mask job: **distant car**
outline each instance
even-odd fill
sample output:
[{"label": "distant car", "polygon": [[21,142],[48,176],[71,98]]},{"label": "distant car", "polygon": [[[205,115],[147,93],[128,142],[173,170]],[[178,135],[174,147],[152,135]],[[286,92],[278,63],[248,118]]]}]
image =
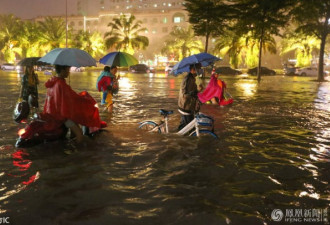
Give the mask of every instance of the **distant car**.
[{"label": "distant car", "polygon": [[10,63],[3,63],[5,64],[1,65],[1,70],[15,70],[16,68],[16,66],[14,64]]},{"label": "distant car", "polygon": [[[318,68],[314,67],[305,67],[297,70],[297,74],[301,76],[318,76]],[[324,71],[324,75],[327,76],[329,75],[329,72],[328,71]]]},{"label": "distant car", "polygon": [[38,66],[37,70],[40,71],[54,71],[55,69],[53,66],[49,65],[46,65],[42,66]]},{"label": "distant car", "polygon": [[143,64],[137,64],[129,67],[129,71],[133,73],[147,73],[151,72],[150,68],[147,65]]},{"label": "distant car", "polygon": [[295,75],[296,74],[298,69],[300,68],[298,67],[284,67],[284,71],[286,75]]},{"label": "distant car", "polygon": [[215,72],[219,74],[232,75],[237,75],[242,74],[242,72],[238,70],[232,69],[231,67],[227,66],[222,66],[224,67],[219,67],[215,69]]},{"label": "distant car", "polygon": [[173,69],[174,65],[166,65],[165,69],[165,73],[171,73],[171,72]]},{"label": "distant car", "polygon": [[70,70],[70,72],[82,72],[86,69],[83,67],[71,67]]},{"label": "distant car", "polygon": [[[261,67],[261,75],[276,75],[276,72],[275,71],[270,69],[266,67]],[[257,75],[257,73],[258,67],[254,67],[256,68],[252,68],[247,71],[247,73],[253,75]]]}]

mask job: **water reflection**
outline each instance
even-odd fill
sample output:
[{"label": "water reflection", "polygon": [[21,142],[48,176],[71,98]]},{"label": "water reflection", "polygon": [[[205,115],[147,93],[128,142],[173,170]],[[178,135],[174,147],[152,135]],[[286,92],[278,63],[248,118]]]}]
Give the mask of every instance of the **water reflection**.
[{"label": "water reflection", "polygon": [[318,89],[317,93],[317,97],[315,100],[315,106],[317,109],[324,110],[330,112],[330,87],[329,82],[323,82],[325,83],[320,83]]},{"label": "water reflection", "polygon": [[250,98],[254,96],[256,92],[257,84],[255,80],[246,80],[245,82],[241,82],[235,83],[235,88],[239,89],[239,91],[244,92],[242,93],[245,98]]},{"label": "water reflection", "polygon": [[131,89],[132,88],[132,84],[130,82],[129,78],[125,77],[121,77],[123,78],[119,79],[119,83],[121,90],[126,91]]}]

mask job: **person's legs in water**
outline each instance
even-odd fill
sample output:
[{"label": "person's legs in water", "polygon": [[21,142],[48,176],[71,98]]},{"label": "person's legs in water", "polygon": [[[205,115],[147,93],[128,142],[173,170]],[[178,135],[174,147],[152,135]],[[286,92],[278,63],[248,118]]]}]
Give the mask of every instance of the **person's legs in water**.
[{"label": "person's legs in water", "polygon": [[71,120],[68,120],[64,123],[67,128],[68,128],[72,131],[76,138],[77,143],[79,143],[83,141],[83,134],[82,130],[76,123]]},{"label": "person's legs in water", "polygon": [[181,115],[181,121],[179,127],[178,126],[178,131],[179,131],[187,125],[194,119],[194,115]]},{"label": "person's legs in water", "polygon": [[105,91],[101,93],[101,105],[102,105],[106,104],[106,100],[107,96],[108,93]]},{"label": "person's legs in water", "polygon": [[108,112],[112,112],[113,108],[113,103],[112,96],[113,98],[112,93],[108,92],[107,97],[105,101],[107,105],[106,106],[106,110],[107,108]]}]

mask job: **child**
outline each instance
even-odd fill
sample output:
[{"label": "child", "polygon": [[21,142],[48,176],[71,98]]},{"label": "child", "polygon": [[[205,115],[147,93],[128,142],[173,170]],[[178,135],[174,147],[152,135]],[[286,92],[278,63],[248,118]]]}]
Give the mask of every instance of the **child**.
[{"label": "child", "polygon": [[110,67],[106,66],[98,79],[98,83],[97,84],[98,90],[103,92],[102,95],[101,105],[106,104],[106,108],[104,109],[108,109],[109,112],[112,112],[113,106],[113,100],[112,102],[113,93],[117,93],[118,91],[118,82],[116,78],[117,67],[116,66],[112,66]]},{"label": "child", "polygon": [[103,71],[101,73],[97,79],[96,86],[96,88],[100,91],[102,91],[101,96],[101,105],[103,105],[107,102],[105,102],[107,94],[107,91],[104,91],[99,88],[99,83],[101,79],[105,76],[109,76],[110,78],[110,68],[109,66],[105,66]]}]

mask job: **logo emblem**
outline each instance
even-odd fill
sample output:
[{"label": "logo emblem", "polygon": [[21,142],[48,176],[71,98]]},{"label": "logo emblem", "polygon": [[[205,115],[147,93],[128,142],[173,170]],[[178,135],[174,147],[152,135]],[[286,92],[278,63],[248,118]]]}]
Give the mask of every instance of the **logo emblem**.
[{"label": "logo emblem", "polygon": [[274,209],[271,214],[271,217],[273,221],[281,221],[283,217],[284,214],[283,213],[281,209]]}]

